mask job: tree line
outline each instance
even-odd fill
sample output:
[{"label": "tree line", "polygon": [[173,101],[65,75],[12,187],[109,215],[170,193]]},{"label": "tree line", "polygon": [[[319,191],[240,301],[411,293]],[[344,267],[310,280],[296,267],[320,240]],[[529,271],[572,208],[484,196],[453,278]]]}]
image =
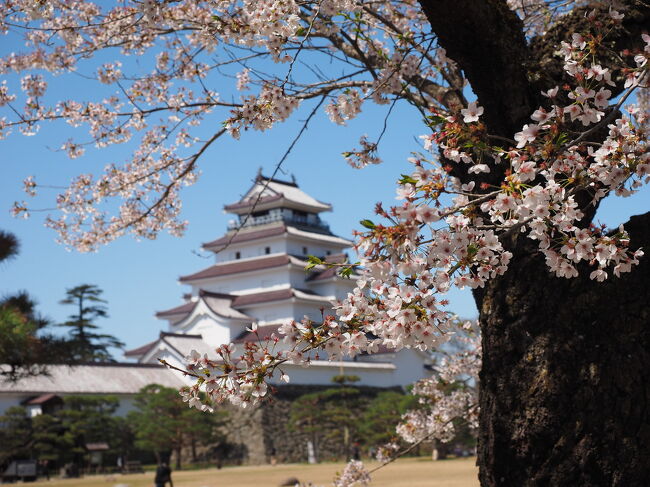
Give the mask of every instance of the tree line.
[{"label": "tree line", "polygon": [[[14,381],[25,377],[47,373],[47,365],[52,363],[67,364],[114,361],[110,350],[123,348],[124,344],[112,335],[99,332],[96,319],[108,317],[107,301],[102,298],[103,291],[97,286],[92,284],[82,284],[67,289],[60,304],[71,306],[74,310],[63,323],[55,323],[37,310],[37,301],[26,291],[19,291],[3,296],[0,300],[0,362],[4,365],[0,370],[0,377]],[[19,240],[11,233],[0,230],[0,262],[10,261],[18,255],[20,246]],[[68,333],[62,334],[54,332],[57,327],[66,329]]]},{"label": "tree line", "polygon": [[[134,396],[133,409],[125,416],[116,415],[121,401],[115,396],[107,395],[67,396],[51,405],[40,414],[30,417],[27,407],[19,406],[10,407],[0,418],[0,467],[5,467],[14,460],[35,459],[52,471],[73,464],[81,470],[97,469],[110,470],[125,466],[128,461],[139,461],[145,463],[157,463],[168,460],[174,454],[176,468],[181,468],[185,451],[189,452],[189,461],[196,462],[203,456],[220,453],[226,450],[225,436],[222,430],[227,415],[223,411],[208,415],[187,408],[177,390],[151,383]],[[94,462],[88,445],[105,443],[109,449],[102,452],[101,465]]]}]

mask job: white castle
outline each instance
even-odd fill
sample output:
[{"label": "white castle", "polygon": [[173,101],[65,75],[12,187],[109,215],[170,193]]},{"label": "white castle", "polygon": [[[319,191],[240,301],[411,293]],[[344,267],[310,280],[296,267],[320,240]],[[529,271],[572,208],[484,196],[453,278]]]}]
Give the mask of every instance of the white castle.
[{"label": "white castle", "polygon": [[[333,234],[320,217],[321,212],[332,211],[332,206],[317,200],[300,189],[296,183],[267,178],[259,173],[252,186],[238,202],[224,206],[226,211],[238,217],[230,223],[227,233],[216,240],[203,244],[203,249],[214,253],[216,263],[197,272],[180,277],[180,282],[190,287],[183,304],[157,313],[157,317],[167,321],[167,329],[154,341],[125,353],[126,357],[143,364],[156,364],[160,358],[179,368],[184,368],[184,357],[192,350],[215,358],[215,347],[232,342],[237,347],[246,342],[270,336],[285,322],[306,317],[317,322],[322,321],[324,315],[333,314],[332,305],[354,289],[356,276],[341,278],[334,269],[318,266],[306,273],[307,255],[313,255],[330,262],[342,262],[352,242]],[[342,374],[359,376],[359,385],[382,387],[405,386],[429,375],[430,357],[423,352],[407,349],[396,352],[382,348],[378,354],[361,355],[349,360],[327,361],[324,352],[306,368],[289,364],[282,365],[294,384],[329,385],[333,376]],[[258,325],[257,335],[248,331],[253,323]]]},{"label": "white castle", "polygon": [[[160,332],[159,337],[150,343],[125,353],[126,357],[136,362],[91,364],[73,366],[53,365],[48,367],[48,375],[29,377],[16,382],[0,382],[0,415],[10,406],[21,405],[27,407],[30,415],[38,415],[59,403],[62,397],[74,394],[113,394],[121,400],[118,414],[124,414],[133,408],[133,398],[144,385],[155,383],[177,388],[189,383],[189,378],[181,376],[158,364],[159,357],[179,368],[184,368],[184,358],[192,349],[216,358],[215,347],[225,343],[234,343],[238,348],[246,342],[269,336],[283,323],[307,317],[319,323],[323,314],[333,314],[332,305],[354,288],[356,276],[347,279],[339,277],[334,269],[319,266],[306,273],[307,256],[312,255],[334,262],[342,262],[352,242],[334,235],[320,218],[320,213],[332,210],[331,205],[318,201],[301,190],[296,183],[271,179],[258,175],[253,185],[238,202],[225,206],[225,210],[238,216],[223,237],[203,245],[204,250],[215,253],[215,265],[180,278],[180,282],[190,287],[183,304],[156,314],[167,323],[167,331]],[[328,361],[324,352],[306,368],[285,363],[282,368],[291,378],[291,385],[328,386],[335,375],[354,375],[360,378],[358,385],[381,387],[403,387],[429,375],[430,357],[422,352],[406,348],[397,353],[380,346],[380,353],[338,361]],[[258,335],[248,332],[253,322],[258,325]]]}]

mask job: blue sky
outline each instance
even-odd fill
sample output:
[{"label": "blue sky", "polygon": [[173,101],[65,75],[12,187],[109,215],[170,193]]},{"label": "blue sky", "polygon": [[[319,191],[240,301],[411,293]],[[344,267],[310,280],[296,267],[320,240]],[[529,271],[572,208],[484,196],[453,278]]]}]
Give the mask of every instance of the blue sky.
[{"label": "blue sky", "polygon": [[[41,185],[66,186],[70,178],[82,172],[98,172],[109,162],[125,160],[132,145],[104,150],[89,150],[84,157],[73,161],[55,150],[69,137],[70,129],[62,125],[46,124],[36,136],[24,137],[18,134],[0,142],[0,228],[16,233],[23,245],[17,259],[0,264],[0,295],[26,289],[38,300],[40,312],[61,323],[71,311],[58,303],[68,288],[84,283],[96,284],[105,291],[110,317],[98,322],[104,332],[115,335],[132,348],[154,339],[163,326],[153,313],[180,304],[182,294],[188,289],[176,283],[178,277],[208,266],[213,262],[200,249],[200,244],[223,235],[230,217],[222,212],[223,205],[237,200],[249,187],[259,167],[269,175],[299,130],[311,107],[306,104],[291,120],[266,133],[246,132],[238,142],[225,137],[212,146],[201,160],[202,176],[197,184],[184,190],[183,216],[190,222],[185,237],[177,238],[164,234],[154,241],[136,241],[128,235],[94,253],[85,254],[69,251],[55,242],[56,235],[42,225],[46,213],[35,213],[27,220],[11,218],[10,209],[14,201],[27,199],[22,190],[22,179],[33,174]],[[284,178],[294,174],[300,186],[316,198],[333,204],[335,212],[323,215],[335,233],[348,238],[360,219],[372,217],[375,202],[382,201],[388,206],[394,201],[396,179],[411,169],[406,161],[411,152],[420,149],[415,137],[425,132],[418,111],[406,105],[397,106],[390,117],[380,151],[385,163],[360,170],[351,169],[340,156],[342,152],[357,146],[359,135],[366,133],[373,141],[381,131],[387,106],[379,107],[367,103],[361,116],[346,127],[335,126],[321,113],[312,122],[309,129],[283,165]],[[600,210],[598,218],[613,227],[633,214],[647,211],[650,193],[647,189],[628,200],[609,198]],[[52,89],[54,98],[68,98],[72,91],[91,98],[93,86],[78,78],[60,77],[55,79]],[[475,316],[476,310],[468,291],[451,293],[451,309],[465,317]],[[39,198],[39,205],[50,206],[56,194],[55,189]]]},{"label": "blue sky", "polygon": [[[58,304],[66,289],[82,283],[97,284],[108,301],[110,318],[98,321],[103,331],[117,336],[131,348],[156,338],[164,323],[153,316],[155,312],[181,303],[181,295],[188,289],[176,283],[178,277],[210,265],[213,258],[204,258],[199,244],[222,236],[232,215],[223,214],[222,205],[236,201],[249,187],[259,167],[269,175],[300,127],[300,123],[310,108],[306,107],[297,117],[267,133],[243,133],[241,140],[222,139],[205,154],[201,163],[202,175],[198,183],[184,191],[184,216],[189,222],[189,228],[184,237],[178,238],[163,234],[154,241],[137,241],[128,236],[101,248],[98,252],[85,254],[67,250],[55,242],[56,234],[42,225],[46,213],[34,213],[28,220],[12,218],[9,213],[13,201],[27,199],[21,189],[24,177],[34,174],[41,185],[62,186],[73,176],[81,172],[98,172],[113,156],[110,151],[89,150],[83,158],[70,161],[64,153],[54,151],[65,139],[56,125],[44,125],[38,135],[31,137],[15,135],[1,142],[0,227],[16,234],[21,241],[21,254],[15,259],[0,265],[0,293],[5,294],[21,289],[27,290],[39,301],[39,310],[59,323],[73,310]],[[334,212],[322,215],[336,234],[349,237],[361,219],[371,217],[375,202],[383,201],[389,204],[394,200],[395,180],[411,169],[405,159],[419,146],[413,137],[422,131],[418,113],[408,106],[394,109],[382,144],[385,163],[360,170],[350,168],[341,157],[341,152],[356,146],[359,133],[368,133],[371,138],[380,133],[383,122],[382,109],[368,105],[368,112],[347,127],[334,126],[324,115],[318,116],[283,165],[285,179],[294,174],[300,186],[318,199],[334,204]],[[464,316],[474,316],[475,309],[468,293],[460,293],[453,299],[454,309]],[[56,194],[54,188],[49,195],[45,189],[38,202],[46,207]]]}]

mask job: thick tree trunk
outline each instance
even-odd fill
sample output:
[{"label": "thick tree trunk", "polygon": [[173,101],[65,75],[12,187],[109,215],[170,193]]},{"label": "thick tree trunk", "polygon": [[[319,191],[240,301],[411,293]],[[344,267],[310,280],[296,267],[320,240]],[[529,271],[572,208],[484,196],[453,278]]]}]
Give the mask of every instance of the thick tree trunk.
[{"label": "thick tree trunk", "polygon": [[[645,247],[647,255],[633,272],[617,278],[611,275],[605,284],[588,280],[589,269],[583,268],[579,278],[569,280],[551,276],[534,243],[521,236],[511,246],[514,256],[507,274],[475,293],[483,332],[483,368],[481,372],[479,454],[481,486],[550,486],[641,487],[650,485],[650,414],[647,407],[650,396],[650,311],[646,301],[650,288],[650,213],[632,219],[626,227],[632,237],[631,248]],[[594,25],[580,8],[561,18],[556,25],[535,39],[525,39],[521,23],[503,0],[419,0],[440,44],[462,69],[485,112],[483,118],[490,134],[512,138],[539,105],[546,104],[539,91],[563,84],[567,80],[556,52],[561,41],[570,39],[573,32],[588,32]],[[615,49],[642,49],[641,35],[650,25],[650,4],[645,0],[622,0],[627,7],[622,25],[609,34]],[[475,179],[462,164],[454,167],[454,174],[464,182]],[[502,175],[495,169],[490,176],[497,185]],[[597,61],[604,66],[612,64],[607,55]],[[619,78],[614,95],[624,90]],[[586,211],[585,226],[594,212]]]},{"label": "thick tree trunk", "polygon": [[650,485],[650,310],[647,300],[650,286],[650,212],[632,219],[625,225],[632,238],[630,248],[644,247],[647,254],[633,271],[618,278],[611,275],[605,283],[590,281],[586,271],[577,279],[556,278],[550,275],[543,260],[522,237],[515,244],[515,256],[507,274],[476,294],[483,334],[483,368],[481,372],[479,452],[481,486],[611,486],[640,487]]}]

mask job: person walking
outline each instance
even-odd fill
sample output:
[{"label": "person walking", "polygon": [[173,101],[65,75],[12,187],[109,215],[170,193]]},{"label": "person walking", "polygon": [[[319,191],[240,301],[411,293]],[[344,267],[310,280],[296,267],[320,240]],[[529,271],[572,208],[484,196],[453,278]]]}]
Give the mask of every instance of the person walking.
[{"label": "person walking", "polygon": [[171,469],[166,462],[163,462],[157,467],[154,482],[156,487],[166,487],[167,483],[169,483],[170,487],[173,487],[173,482],[171,478]]}]

